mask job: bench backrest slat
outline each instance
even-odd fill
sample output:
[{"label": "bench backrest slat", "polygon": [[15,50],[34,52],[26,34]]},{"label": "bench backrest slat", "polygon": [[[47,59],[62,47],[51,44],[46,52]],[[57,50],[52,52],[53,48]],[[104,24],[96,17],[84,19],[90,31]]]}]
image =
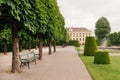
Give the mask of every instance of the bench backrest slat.
[{"label": "bench backrest slat", "polygon": [[35,56],[34,52],[32,51],[28,52],[20,54],[19,55],[20,59],[31,58],[29,57]]},{"label": "bench backrest slat", "polygon": [[20,54],[20,57],[23,57],[29,55],[29,52],[24,53]]}]

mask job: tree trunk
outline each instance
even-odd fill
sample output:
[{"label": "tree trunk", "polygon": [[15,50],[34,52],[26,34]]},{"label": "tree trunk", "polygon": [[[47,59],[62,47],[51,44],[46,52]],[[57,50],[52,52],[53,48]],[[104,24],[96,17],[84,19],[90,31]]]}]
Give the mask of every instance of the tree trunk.
[{"label": "tree trunk", "polygon": [[36,45],[35,50],[37,50],[38,46],[37,47]]},{"label": "tree trunk", "polygon": [[52,54],[51,49],[51,41],[50,39],[48,45],[49,43],[49,53],[47,54],[51,55]]},{"label": "tree trunk", "polygon": [[31,51],[31,41],[29,41],[29,51]]},{"label": "tree trunk", "polygon": [[17,26],[15,25],[15,21],[12,27],[12,42],[13,46],[12,44],[13,49],[12,56],[12,68],[11,72],[14,73],[16,72],[14,71],[21,72],[19,58],[19,44],[17,30]]},{"label": "tree trunk", "polygon": [[7,42],[4,42],[4,53],[6,56],[7,52]]},{"label": "tree trunk", "polygon": [[43,40],[44,39],[40,38],[39,43],[39,60],[43,59],[42,58],[42,52]]},{"label": "tree trunk", "polygon": [[53,46],[54,52],[56,52],[56,41],[54,41]]},{"label": "tree trunk", "polygon": [[21,40],[19,46],[19,51],[22,52],[22,46],[23,42]]},{"label": "tree trunk", "polygon": [[62,46],[63,48],[66,47],[66,43],[64,42]]},{"label": "tree trunk", "polygon": [[35,49],[37,50],[38,46],[37,42],[35,43],[36,45]]}]

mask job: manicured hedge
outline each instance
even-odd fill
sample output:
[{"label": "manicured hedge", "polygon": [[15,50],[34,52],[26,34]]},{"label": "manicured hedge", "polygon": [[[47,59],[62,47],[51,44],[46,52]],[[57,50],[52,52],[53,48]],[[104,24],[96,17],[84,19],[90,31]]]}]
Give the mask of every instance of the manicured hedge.
[{"label": "manicured hedge", "polygon": [[70,40],[67,44],[72,46],[79,47],[80,47],[80,44],[78,40]]},{"label": "manicured hedge", "polygon": [[94,56],[96,49],[97,51],[97,46],[96,41],[94,37],[86,37],[84,49],[84,56]]},{"label": "manicured hedge", "polygon": [[95,54],[94,59],[94,63],[97,64],[109,64],[110,63],[109,52],[107,51],[96,51]]}]

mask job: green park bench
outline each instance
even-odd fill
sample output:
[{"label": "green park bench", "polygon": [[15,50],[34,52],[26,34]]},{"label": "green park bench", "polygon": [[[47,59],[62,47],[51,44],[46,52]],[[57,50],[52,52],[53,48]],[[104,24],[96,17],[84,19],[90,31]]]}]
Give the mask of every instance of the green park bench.
[{"label": "green park bench", "polygon": [[23,65],[27,65],[28,67],[28,69],[30,69],[30,65],[29,67],[30,62],[34,61],[36,65],[36,61],[38,58],[38,56],[32,51],[28,52],[19,54],[20,61],[21,63],[20,67]]}]

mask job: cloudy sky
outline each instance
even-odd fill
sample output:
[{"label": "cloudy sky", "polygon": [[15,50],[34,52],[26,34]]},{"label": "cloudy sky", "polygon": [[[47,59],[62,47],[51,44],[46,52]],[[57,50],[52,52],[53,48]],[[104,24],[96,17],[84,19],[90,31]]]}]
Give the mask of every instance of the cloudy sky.
[{"label": "cloudy sky", "polygon": [[119,32],[120,30],[120,0],[57,0],[58,2],[58,4],[60,8],[60,10],[63,15],[64,16],[66,25],[64,26],[69,27],[85,27],[89,29],[90,30],[94,31],[96,21],[101,17],[103,16],[107,18],[110,23],[111,28],[111,32]]}]

